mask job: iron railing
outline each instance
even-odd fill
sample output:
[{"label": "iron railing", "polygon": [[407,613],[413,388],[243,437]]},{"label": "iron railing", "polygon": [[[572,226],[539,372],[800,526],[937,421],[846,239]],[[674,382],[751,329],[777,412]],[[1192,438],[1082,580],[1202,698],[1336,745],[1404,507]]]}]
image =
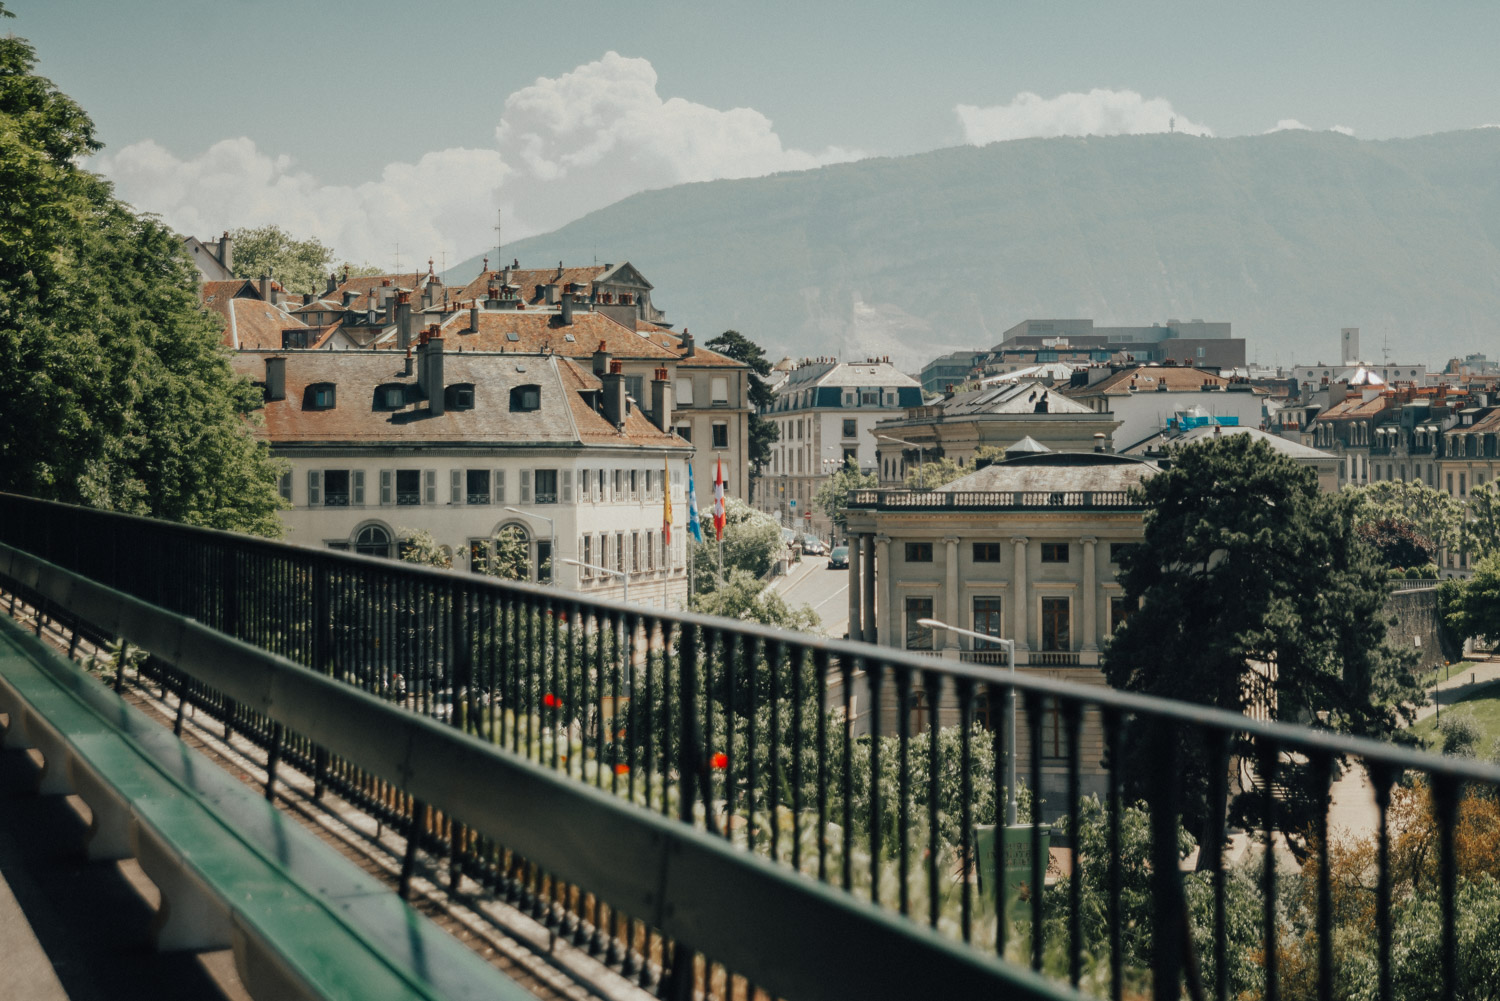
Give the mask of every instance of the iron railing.
[{"label": "iron railing", "polygon": [[1035,509],[1136,510],[1142,508],[1144,502],[1130,491],[918,491],[904,489],[881,490],[851,490],[848,503],[849,508],[886,510],[903,509]]},{"label": "iron railing", "polygon": [[[444,722],[510,755],[785,868],[937,932],[1102,997],[1336,997],[1362,982],[1383,1000],[1426,970],[1442,997],[1465,996],[1473,971],[1463,961],[1485,934],[1459,936],[1457,899],[1493,891],[1474,823],[1500,790],[1498,766],[1111,690],[718,619],[590,599],[582,595],[0,495],[0,541],[305,665],[327,678]],[[475,879],[646,985],[679,994],[688,980],[715,997],[745,997],[765,973],[681,941],[659,921],[612,909],[577,872],[531,856],[560,830],[508,842],[468,828],[462,796],[440,814],[358,762],[166,666],[154,671],[189,701],[382,820],[411,833],[408,870],[419,847]],[[1341,774],[1368,781],[1368,822],[1343,834],[1331,829],[1330,804]],[[68,604],[11,580],[6,586],[66,623]],[[777,913],[728,913],[747,936],[773,932]],[[1392,946],[1397,930],[1405,943],[1430,932],[1431,949]],[[1017,827],[1003,831],[1007,802],[1019,799]],[[477,805],[487,792],[454,778]],[[575,852],[605,851],[570,837]],[[826,970],[835,988],[846,971]]]}]

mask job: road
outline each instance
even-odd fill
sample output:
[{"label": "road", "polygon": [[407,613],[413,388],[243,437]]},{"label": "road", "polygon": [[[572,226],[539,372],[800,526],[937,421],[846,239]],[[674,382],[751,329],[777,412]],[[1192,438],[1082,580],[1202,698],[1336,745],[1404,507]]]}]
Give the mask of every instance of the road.
[{"label": "road", "polygon": [[848,570],[827,570],[827,558],[819,556],[803,556],[802,560],[793,566],[786,576],[776,578],[769,588],[780,594],[790,606],[810,605],[818,615],[822,629],[829,637],[842,638],[848,630]]}]

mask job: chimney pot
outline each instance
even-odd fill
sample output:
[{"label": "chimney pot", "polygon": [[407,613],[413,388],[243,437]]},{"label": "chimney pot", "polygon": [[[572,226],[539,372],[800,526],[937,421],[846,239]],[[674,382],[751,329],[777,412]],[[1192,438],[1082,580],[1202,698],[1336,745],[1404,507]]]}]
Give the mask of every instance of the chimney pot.
[{"label": "chimney pot", "polygon": [[285,399],[285,366],[286,358],[282,356],[272,356],[265,359],[265,400],[270,401],[279,401]]}]

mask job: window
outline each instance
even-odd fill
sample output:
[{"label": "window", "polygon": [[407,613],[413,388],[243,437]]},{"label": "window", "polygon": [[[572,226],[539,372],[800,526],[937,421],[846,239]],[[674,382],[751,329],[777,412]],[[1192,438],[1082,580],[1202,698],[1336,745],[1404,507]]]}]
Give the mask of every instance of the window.
[{"label": "window", "polygon": [[1121,555],[1131,547],[1132,543],[1111,543],[1109,547],[1110,557],[1110,563],[1119,565]]},{"label": "window", "polygon": [[552,540],[538,540],[536,544],[537,558],[537,580],[542,583],[548,583],[553,579],[552,556]]},{"label": "window", "polygon": [[727,406],[729,402],[727,377],[716,376],[711,378],[711,389],[712,405],[717,406]]},{"label": "window", "polygon": [[[593,536],[585,534],[581,537],[579,550],[580,554],[580,562],[584,564],[594,564],[593,543]],[[594,571],[587,565],[579,568],[580,577],[584,579],[592,578]]]},{"label": "window", "polygon": [[538,410],[540,406],[540,386],[532,384],[528,384],[515,387],[510,391],[510,411],[515,412],[528,412]]},{"label": "window", "polygon": [[1001,545],[997,542],[977,542],[972,544],[972,561],[978,563],[984,562],[997,563],[1001,561]]},{"label": "window", "polygon": [[626,572],[626,557],[625,536],[623,532],[617,532],[615,535],[615,541],[614,545],[616,560],[616,570],[621,573]]},{"label": "window", "polygon": [[323,506],[348,506],[350,502],[350,472],[346,470],[323,470]]},{"label": "window", "polygon": [[584,469],[579,472],[579,479],[580,501],[589,501],[593,499],[593,491],[592,487],[593,477],[593,471],[589,469]]},{"label": "window", "polygon": [[1111,596],[1109,604],[1109,627],[1111,633],[1115,632],[1121,624],[1125,622],[1134,609],[1129,599],[1118,596]]},{"label": "window", "polygon": [[1070,651],[1070,602],[1068,597],[1042,597],[1041,602],[1041,650],[1046,651]]},{"label": "window", "polygon": [[933,562],[933,545],[929,542],[907,542],[905,546],[905,562],[924,562],[929,563]]},{"label": "window", "polygon": [[406,405],[406,386],[401,383],[380,385],[376,390],[375,409],[387,411],[399,410]]},{"label": "window", "polygon": [[843,464],[847,466],[851,465],[858,466],[858,456],[856,448],[846,447],[842,450],[843,460]]},{"label": "window", "polygon": [[694,402],[693,387],[693,380],[689,378],[676,378],[675,383],[675,394],[677,406],[692,407]]},{"label": "window", "polygon": [[640,533],[634,530],[631,534],[630,562],[629,569],[632,572],[638,572],[643,569],[640,550]]},{"label": "window", "polygon": [[638,375],[626,375],[624,381],[627,395],[633,398],[638,402],[643,401],[643,377]]},{"label": "window", "polygon": [[554,469],[539,469],[534,472],[535,494],[535,504],[556,504],[558,500],[558,472]]},{"label": "window", "polygon": [[[973,631],[999,637],[1005,635],[1002,617],[1002,598],[998,596],[978,596],[973,599]],[[975,639],[974,649],[999,649],[999,644]]]},{"label": "window", "polygon": [[489,470],[475,470],[471,469],[466,471],[466,502],[471,505],[484,505],[489,504],[491,499],[490,474]]},{"label": "window", "polygon": [[673,429],[678,436],[690,443],[692,442],[692,429],[691,424],[683,423],[675,425]]},{"label": "window", "polygon": [[726,422],[721,422],[715,421],[712,426],[713,438],[713,448],[718,449],[724,449],[728,448],[728,426]]},{"label": "window", "polygon": [[289,503],[292,501],[292,474],[289,470],[282,473],[279,479],[278,488],[280,497]]},{"label": "window", "polygon": [[471,540],[469,544],[469,561],[470,571],[476,573],[485,573],[487,569],[489,544],[486,540]]},{"label": "window", "polygon": [[842,422],[842,436],[846,439],[852,439],[857,437],[856,422],[854,419],[844,419]]},{"label": "window", "polygon": [[317,410],[333,409],[336,404],[335,384],[331,383],[317,383],[308,385],[304,399],[304,409]]},{"label": "window", "polygon": [[1043,542],[1041,546],[1041,563],[1066,563],[1070,561],[1069,543]]},{"label": "window", "polygon": [[421,470],[397,470],[395,475],[396,481],[396,503],[400,506],[413,506],[421,504]]},{"label": "window", "polygon": [[1446,475],[1446,484],[1447,492],[1453,496],[1454,490],[1453,473],[1449,471]]},{"label": "window", "polygon": [[354,548],[357,553],[368,556],[390,557],[391,535],[380,526],[372,525],[364,528],[356,536]]},{"label": "window", "polygon": [[933,597],[906,597],[905,602],[906,624],[906,648],[913,650],[933,650],[933,632],[931,628],[919,624],[919,620],[931,618],[933,613]]},{"label": "window", "polygon": [[456,410],[473,410],[475,402],[474,388],[472,384],[455,384],[445,388],[445,400],[449,409]]},{"label": "window", "polygon": [[614,470],[613,485],[613,499],[617,501],[624,499],[625,495],[624,486],[624,471],[620,469]]},{"label": "window", "polygon": [[631,469],[628,473],[628,481],[629,499],[639,499],[639,476],[637,470]]},{"label": "window", "polygon": [[1466,496],[1466,473],[1460,471],[1458,480],[1459,486],[1459,496]]}]

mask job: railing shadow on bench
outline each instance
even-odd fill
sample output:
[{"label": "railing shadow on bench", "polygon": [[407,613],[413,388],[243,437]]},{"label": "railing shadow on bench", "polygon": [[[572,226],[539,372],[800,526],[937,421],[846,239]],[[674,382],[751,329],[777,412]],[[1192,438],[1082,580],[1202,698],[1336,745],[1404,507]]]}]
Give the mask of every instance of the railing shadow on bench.
[{"label": "railing shadow on bench", "polygon": [[[1103,689],[692,615],[587,599],[581,595],[1,496],[2,540],[193,620],[131,642],[152,652],[146,672],[265,748],[269,762],[298,768],[409,835],[408,874],[418,848],[448,861],[453,882],[468,875],[665,996],[693,988],[749,998],[753,987],[791,998],[924,993],[935,984],[954,997],[1032,968],[1101,996],[1280,996],[1284,967],[1325,997],[1357,968],[1382,998],[1393,997],[1393,928],[1435,903],[1441,983],[1460,982],[1455,898],[1479,878],[1454,845],[1463,809],[1500,787],[1500,768]],[[1347,863],[1329,819],[1330,784],[1350,768],[1369,778],[1374,936],[1359,928],[1363,952],[1333,945],[1350,920],[1329,863]],[[1391,859],[1417,814],[1431,832],[1431,877],[1423,887],[1396,881]],[[216,629],[310,669],[254,667],[247,649],[211,667],[172,644],[224,644]],[[47,591],[20,580],[45,611],[125,636],[124,622],[85,614],[77,588]],[[992,829],[1017,798],[1019,824],[1002,838]],[[1009,986],[1040,997],[1057,988],[1025,977]],[[1049,858],[1044,820],[1064,850]],[[1241,863],[1229,850],[1258,844]],[[1005,862],[986,857],[1003,839]],[[1253,826],[1235,836],[1230,819]],[[1198,872],[1182,872],[1190,850]]]}]

